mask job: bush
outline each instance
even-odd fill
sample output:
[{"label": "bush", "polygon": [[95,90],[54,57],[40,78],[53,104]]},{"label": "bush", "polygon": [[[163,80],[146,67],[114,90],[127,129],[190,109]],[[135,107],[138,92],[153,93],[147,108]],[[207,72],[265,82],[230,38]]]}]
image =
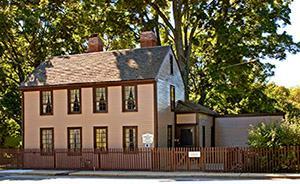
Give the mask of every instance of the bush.
[{"label": "bush", "polygon": [[[296,147],[284,148],[286,146],[300,146],[300,125],[299,121],[295,120],[284,121],[279,123],[274,123],[268,124],[262,123],[256,126],[251,128],[249,132],[248,143],[255,151],[257,147],[258,148],[271,148],[267,150],[273,154],[267,154],[263,152],[259,152],[253,159],[258,160],[262,169],[265,169],[272,165],[272,172],[299,172],[300,165],[298,163],[298,159],[299,148]],[[251,164],[255,163],[255,161],[249,163]],[[271,149],[275,147],[277,149]],[[289,151],[283,151],[287,149]]]},{"label": "bush", "polygon": [[6,119],[1,121],[1,118],[0,120],[0,148],[17,148],[21,146],[21,140],[20,125],[12,119]]},{"label": "bush", "polygon": [[280,123],[276,123],[274,122],[269,124],[261,123],[258,125],[253,127],[249,130],[248,143],[250,147],[261,148],[279,147],[286,146],[300,146],[300,122],[294,119],[295,120],[284,121]]}]

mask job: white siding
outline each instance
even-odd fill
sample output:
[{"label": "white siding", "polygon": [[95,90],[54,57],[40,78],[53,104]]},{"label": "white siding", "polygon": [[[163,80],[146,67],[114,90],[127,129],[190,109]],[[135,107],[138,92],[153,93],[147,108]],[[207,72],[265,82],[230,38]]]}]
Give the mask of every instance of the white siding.
[{"label": "white siding", "polygon": [[[170,105],[170,85],[176,86],[175,87],[175,93],[176,101],[179,100],[184,100],[185,96],[184,91],[184,85],[182,77],[178,66],[172,51],[170,48],[170,51],[166,56],[163,63],[162,64],[158,75],[156,79],[157,81],[157,96],[158,104],[157,102],[158,109],[157,107],[158,113],[158,146],[161,147],[166,147],[167,145],[167,126],[168,124],[173,125],[173,137],[174,135],[174,114],[175,113],[171,112]],[[174,59],[173,60],[173,75],[170,75],[170,68],[169,55],[172,54]]]}]

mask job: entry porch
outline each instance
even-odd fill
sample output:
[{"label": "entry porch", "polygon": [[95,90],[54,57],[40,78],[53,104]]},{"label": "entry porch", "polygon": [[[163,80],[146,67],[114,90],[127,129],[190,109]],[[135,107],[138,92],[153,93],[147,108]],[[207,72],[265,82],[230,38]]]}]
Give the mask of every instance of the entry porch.
[{"label": "entry porch", "polygon": [[214,146],[214,138],[215,132],[214,128],[215,120],[215,116],[219,114],[201,105],[188,102],[178,101],[176,110],[175,131],[175,138],[174,142],[176,147],[210,147]]}]

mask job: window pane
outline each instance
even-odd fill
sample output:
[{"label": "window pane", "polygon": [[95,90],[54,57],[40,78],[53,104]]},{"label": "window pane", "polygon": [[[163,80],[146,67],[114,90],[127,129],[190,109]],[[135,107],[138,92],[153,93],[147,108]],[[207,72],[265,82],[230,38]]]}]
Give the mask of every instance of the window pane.
[{"label": "window pane", "polygon": [[98,149],[106,149],[107,147],[107,128],[103,127],[104,128],[96,128],[95,135],[96,136],[95,139],[96,143],[95,144],[95,148]]},{"label": "window pane", "polygon": [[80,96],[80,89],[73,89],[71,90],[70,91],[70,109],[71,107],[70,111],[73,112],[80,112],[80,107],[81,109],[80,105],[81,105],[80,99],[81,101]]},{"label": "window pane", "polygon": [[124,96],[125,99],[123,99],[125,103],[125,109],[128,110],[136,110],[136,86],[125,86],[124,93],[125,93]]},{"label": "window pane", "polygon": [[137,141],[136,137],[137,131],[136,133],[137,128],[135,127],[125,127],[124,130],[124,135],[125,133],[124,137],[125,141],[124,139],[124,145],[126,149],[132,150],[136,148],[137,146]]},{"label": "window pane", "polygon": [[42,91],[41,96],[42,94],[42,114],[47,114],[52,113],[52,92],[50,91]]},{"label": "window pane", "polygon": [[171,110],[174,110],[175,108],[175,87],[171,85],[170,88],[170,102]]},{"label": "window pane", "polygon": [[106,88],[96,88],[96,101],[100,101],[100,99],[102,99],[106,100]]},{"label": "window pane", "polygon": [[170,62],[170,74],[173,75],[173,55],[168,56],[171,58],[169,58]]},{"label": "window pane", "polygon": [[53,129],[41,129],[41,147],[43,152],[52,152],[53,150],[53,146],[54,148],[53,143],[54,145],[53,140]]},{"label": "window pane", "polygon": [[106,88],[102,87],[103,88],[96,88],[95,93],[96,93],[95,96],[95,100],[97,100],[93,103],[97,103],[95,105],[97,113],[98,112],[102,112],[107,110],[107,105],[106,92]]},{"label": "window pane", "polygon": [[81,129],[69,129],[69,145],[70,149],[81,149]]}]

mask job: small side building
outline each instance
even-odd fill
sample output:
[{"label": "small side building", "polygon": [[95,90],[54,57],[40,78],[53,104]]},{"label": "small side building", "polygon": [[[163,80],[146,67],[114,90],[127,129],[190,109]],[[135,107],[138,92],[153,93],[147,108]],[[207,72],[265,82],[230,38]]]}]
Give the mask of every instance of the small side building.
[{"label": "small side building", "polygon": [[281,122],[284,118],[284,113],[261,113],[249,114],[227,115],[220,115],[216,112],[209,109],[201,105],[188,102],[178,101],[176,110],[175,133],[175,146],[184,147],[226,147],[231,146],[238,147],[246,147],[248,138],[248,132],[251,127],[256,125],[262,122],[266,123],[277,122]]}]

